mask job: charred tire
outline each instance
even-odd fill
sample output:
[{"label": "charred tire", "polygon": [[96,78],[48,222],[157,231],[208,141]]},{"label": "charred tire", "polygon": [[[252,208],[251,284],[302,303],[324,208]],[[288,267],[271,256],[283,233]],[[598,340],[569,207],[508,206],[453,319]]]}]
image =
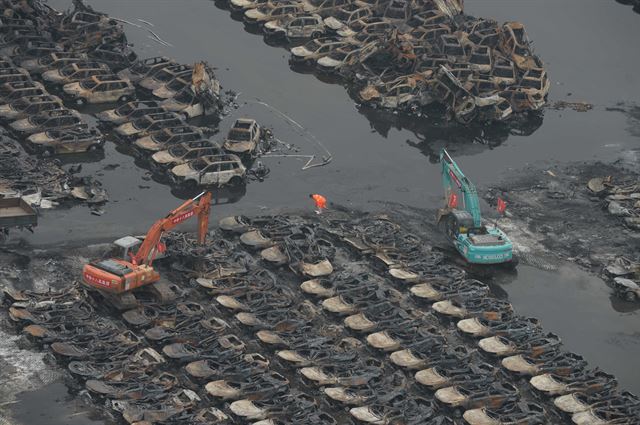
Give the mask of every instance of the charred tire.
[{"label": "charred tire", "polygon": [[233,187],[237,187],[241,186],[243,182],[242,178],[241,178],[237,176],[233,176],[229,181],[229,185]]},{"label": "charred tire", "polygon": [[635,293],[631,291],[627,291],[626,293],[625,291],[624,297],[625,301],[631,302],[635,302],[637,299],[637,297]]},{"label": "charred tire", "polygon": [[194,180],[188,180],[183,183],[183,187],[188,190],[194,190],[198,187],[198,183]]},{"label": "charred tire", "polygon": [[75,104],[79,106],[82,106],[87,104],[87,100],[84,98],[80,97],[76,99],[75,100]]},{"label": "charred tire", "polygon": [[50,157],[54,155],[55,155],[55,149],[52,147],[47,147],[43,149],[42,154],[45,157]]},{"label": "charred tire", "polygon": [[322,36],[322,33],[318,31],[311,33],[311,38],[314,39],[318,38]]}]

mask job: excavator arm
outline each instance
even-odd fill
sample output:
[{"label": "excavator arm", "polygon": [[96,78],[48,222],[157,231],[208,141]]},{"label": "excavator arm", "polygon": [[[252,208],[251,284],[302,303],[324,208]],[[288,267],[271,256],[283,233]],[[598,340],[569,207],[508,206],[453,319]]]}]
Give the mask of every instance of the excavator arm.
[{"label": "excavator arm", "polygon": [[472,217],[475,228],[482,226],[482,220],[478,196],[475,186],[467,178],[459,167],[443,147],[440,154],[440,158],[442,178],[445,193],[445,197],[448,199],[450,194],[454,192],[455,188],[461,192],[463,196],[463,209],[467,211]]},{"label": "excavator arm", "polygon": [[153,226],[149,229],[143,242],[137,252],[131,256],[131,262],[135,265],[145,264],[150,266],[155,258],[159,249],[159,245],[162,235],[184,221],[194,216],[198,216],[198,240],[201,245],[205,243],[208,226],[210,206],[212,196],[210,192],[202,192],[201,194],[189,200],[170,212],[163,218],[155,222]]}]

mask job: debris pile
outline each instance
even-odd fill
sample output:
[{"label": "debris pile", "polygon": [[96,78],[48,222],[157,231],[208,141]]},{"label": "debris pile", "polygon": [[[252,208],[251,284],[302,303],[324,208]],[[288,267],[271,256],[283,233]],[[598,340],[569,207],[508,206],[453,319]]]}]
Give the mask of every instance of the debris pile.
[{"label": "debris pile", "polygon": [[[573,261],[595,273],[603,272],[605,280],[611,284],[614,293],[624,300],[633,301],[637,298],[633,290],[626,291],[625,287],[634,287],[638,282],[638,276],[634,275],[632,266],[624,271],[619,267],[620,257],[636,264],[640,259],[640,179],[636,170],[624,168],[621,164],[588,163],[572,165],[568,167],[553,167],[542,174],[538,169],[520,170],[517,177],[509,180],[499,187],[490,189],[484,197],[490,203],[494,203],[499,195],[509,203],[510,215],[500,221],[522,245],[520,252],[534,250],[536,245],[543,247],[537,254],[547,249],[553,252],[554,257]],[[616,273],[607,270],[616,264]]]},{"label": "debris pile", "polygon": [[640,179],[633,179],[626,182],[615,184],[611,176],[606,177],[598,177],[590,179],[587,185],[590,191],[599,197],[605,202],[608,213],[622,220],[627,227],[640,232]]},{"label": "debris pile", "polygon": [[307,42],[291,48],[291,62],[293,66],[314,67],[318,76],[340,76],[346,81],[350,92],[358,103],[419,115],[436,105],[444,108],[445,116],[465,124],[475,121],[486,122],[507,120],[512,114],[539,110],[545,105],[550,83],[542,61],[534,52],[523,25],[518,22],[508,22],[501,25],[496,20],[471,17],[463,13],[462,0],[401,1],[389,0],[340,2],[333,0],[289,0],[281,2],[230,0],[229,7],[233,13],[241,16],[246,26],[261,29],[269,41],[285,38],[289,44]]},{"label": "debris pile", "polygon": [[468,424],[561,423],[569,416],[576,424],[616,417],[623,423],[634,423],[640,409],[638,398],[617,388],[615,378],[597,369],[589,369],[583,357],[563,350],[558,336],[544,331],[537,320],[517,315],[507,301],[493,297],[487,284],[471,279],[425,242],[384,216],[367,215],[357,218],[336,211],[313,219],[296,216],[230,217],[220,220],[221,231],[212,231],[209,244],[200,247],[191,234],[169,233],[163,274],[172,280],[179,294],[175,303],[163,305],[138,292],[139,307],[119,314],[75,284],[51,292],[4,291],[11,319],[32,340],[50,349],[73,378],[67,381],[108,414],[135,424],[215,423],[220,424],[258,423],[305,424],[457,424],[460,414]]},{"label": "debris pile", "polygon": [[[625,182],[614,183],[612,176],[591,178],[587,184],[588,189],[602,200],[608,213],[620,220],[633,232],[640,237],[640,179],[629,179]],[[604,268],[604,274],[617,296],[629,302],[640,301],[640,257],[635,262],[624,257],[617,257]]]},{"label": "debris pile", "polygon": [[[58,12],[39,1],[5,1],[2,11],[2,32],[4,39],[1,52],[7,56],[0,63],[0,119],[29,152],[44,156],[92,151],[103,146],[105,139],[99,129],[90,129],[83,114],[64,105],[78,109],[88,104],[100,106],[121,103],[117,108],[94,113],[109,138],[134,148],[136,154],[148,160],[156,171],[185,186],[242,184],[255,156],[260,152],[258,145],[267,139],[267,133],[253,120],[238,120],[222,146],[210,139],[216,128],[193,126],[186,121],[196,118],[212,118],[217,123],[225,106],[220,94],[220,85],[210,65],[204,62],[186,66],[164,56],[138,60],[136,54],[129,46],[121,23],[75,0],[72,11]],[[92,198],[90,190],[78,190],[73,193],[80,199]],[[267,176],[262,170],[256,170],[260,180]],[[180,168],[174,173],[168,171],[176,167]],[[234,173],[226,172],[230,166]]]},{"label": "debris pile", "polygon": [[[91,203],[99,204],[107,201],[107,195],[99,182],[90,177],[78,177],[60,167],[56,161],[49,159],[39,159],[28,155],[17,141],[12,140],[5,135],[0,143],[0,198],[11,197],[21,197],[30,204],[43,209],[52,208],[64,201],[78,199]],[[84,196],[77,196],[80,192]]]}]

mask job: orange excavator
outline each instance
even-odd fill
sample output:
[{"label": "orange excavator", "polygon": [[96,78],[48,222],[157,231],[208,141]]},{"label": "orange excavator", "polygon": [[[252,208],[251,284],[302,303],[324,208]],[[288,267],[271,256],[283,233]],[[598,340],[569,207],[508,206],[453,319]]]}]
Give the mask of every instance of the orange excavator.
[{"label": "orange excavator", "polygon": [[128,235],[114,242],[117,247],[124,250],[122,257],[96,261],[85,265],[83,269],[83,282],[89,289],[96,290],[117,308],[122,309],[134,308],[138,304],[135,296],[131,293],[134,289],[145,287],[151,290],[162,304],[175,299],[175,292],[172,285],[161,278],[160,274],[152,267],[153,261],[163,255],[166,249],[161,240],[163,233],[192,217],[198,216],[198,241],[201,245],[205,243],[212,197],[211,192],[203,192],[194,198],[187,201],[156,222],[149,230],[143,240]]}]

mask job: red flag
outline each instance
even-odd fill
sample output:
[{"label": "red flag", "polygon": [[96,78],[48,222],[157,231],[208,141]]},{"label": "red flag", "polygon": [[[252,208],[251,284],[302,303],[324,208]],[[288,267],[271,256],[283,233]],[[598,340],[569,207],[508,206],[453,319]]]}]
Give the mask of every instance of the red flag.
[{"label": "red flag", "polygon": [[502,214],[505,212],[507,205],[505,201],[500,198],[498,198],[497,203],[497,208],[496,208],[499,213]]},{"label": "red flag", "polygon": [[448,207],[453,209],[457,208],[458,204],[458,198],[456,194],[455,193],[451,193],[448,200]]}]

